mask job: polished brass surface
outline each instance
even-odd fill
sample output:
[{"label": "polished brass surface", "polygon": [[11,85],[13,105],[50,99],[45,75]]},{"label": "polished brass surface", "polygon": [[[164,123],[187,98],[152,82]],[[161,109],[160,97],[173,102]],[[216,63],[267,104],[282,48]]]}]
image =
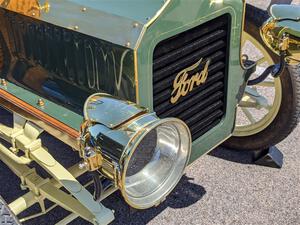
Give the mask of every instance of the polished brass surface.
[{"label": "polished brass surface", "polygon": [[279,18],[279,19],[274,18],[270,18],[261,28],[261,36],[266,45],[274,52],[279,55],[282,51],[286,52],[287,56],[286,57],[286,61],[291,64],[298,64],[300,61],[300,36],[296,36],[290,33],[290,28],[284,25],[284,21],[294,21],[295,25],[296,23],[300,24],[300,19]]},{"label": "polished brass surface", "polygon": [[240,35],[240,64],[243,69],[246,70],[246,68],[244,64],[242,49],[244,36],[245,23],[246,17],[246,0],[241,1],[243,2],[243,10],[242,23],[242,27]]},{"label": "polished brass surface", "polygon": [[45,103],[43,99],[38,99],[38,103],[37,101],[38,106],[42,107],[45,106]]},{"label": "polished brass surface", "polygon": [[29,121],[33,122],[58,139],[62,141],[75,149],[78,149],[78,144],[77,139],[79,136],[79,132],[66,125],[44,113],[42,111],[38,110],[26,103],[20,100],[14,96],[9,94],[5,91],[0,89],[0,98],[1,106],[10,111],[21,115]]},{"label": "polished brass surface", "polygon": [[[109,50],[103,54],[103,64],[101,56],[95,57],[95,61],[88,59],[92,63],[91,67],[82,69],[94,69],[86,76],[72,77],[81,71],[80,63],[75,62],[78,53],[68,50],[66,58],[61,57],[54,51],[62,52],[66,51],[56,45],[52,48],[48,46],[44,49],[52,49],[56,60],[69,65],[64,67],[71,73],[66,74],[54,67],[47,77],[44,70],[49,64],[50,60],[46,60],[46,64],[41,67],[44,57],[34,59],[39,63],[26,71],[21,83],[32,91],[32,95],[43,92],[42,85],[46,78],[56,78],[71,83],[71,87],[78,87],[73,92],[76,97],[82,97],[77,90],[81,90],[84,86],[81,78],[86,78],[89,83],[88,88],[97,91],[104,91],[139,103],[141,94],[141,103],[151,109],[151,95],[141,84],[147,84],[151,87],[151,82],[145,81],[145,77],[151,77],[151,73],[143,67],[152,63],[145,63],[145,60],[151,59],[152,44],[148,41],[142,40],[140,33],[145,34],[147,28],[157,35],[152,35],[154,45],[159,35],[166,33],[161,39],[175,35],[185,29],[197,25],[223,13],[230,11],[233,15],[233,41],[238,40],[239,22],[239,12],[234,5],[229,1],[217,7],[212,4],[210,8],[203,4],[199,9],[191,10],[190,5],[186,8],[182,7],[183,2],[167,0],[158,2],[163,3],[161,9],[152,13],[145,13],[148,21],[132,19],[129,20],[108,10],[103,11],[102,5],[112,1],[101,0],[91,4],[92,1],[63,1],[51,0],[50,3],[46,1],[19,1],[24,5],[31,2],[36,4],[28,10],[20,11],[16,8],[2,7],[22,14],[41,19],[37,20],[33,19],[29,25],[34,25],[36,30],[43,29],[45,24],[54,24],[58,26],[50,29],[59,27],[70,28],[77,31],[75,35],[82,33],[97,37],[102,41],[106,40],[120,46],[112,46],[104,43],[102,48],[94,48],[100,51]],[[110,109],[104,113],[100,110],[95,113],[97,115],[89,126],[97,126],[101,132],[108,132],[109,137],[121,144],[126,143],[126,135],[131,137],[130,142],[126,147],[126,151],[118,152],[118,146],[114,149],[117,151],[108,153],[107,149],[94,149],[93,156],[84,158],[89,170],[95,170],[100,168],[101,173],[116,182],[116,186],[126,188],[123,175],[126,169],[119,165],[128,165],[141,139],[148,134],[150,129],[155,129],[163,122],[169,122],[179,124],[176,128],[188,129],[184,123],[171,119],[161,121],[153,114],[149,114],[147,109],[136,109],[132,113],[130,104],[124,104],[124,111]],[[64,120],[66,111],[60,111],[61,115],[50,114],[48,105],[51,98],[45,98],[41,95],[46,101],[42,104],[38,104],[42,108],[38,111],[37,103],[38,98],[36,94],[31,103],[28,99],[21,99],[22,94],[15,95],[10,92],[0,91],[0,100],[6,108],[26,116],[30,121],[35,123],[57,138],[78,149],[76,139],[79,135],[76,124],[69,123]],[[194,74],[193,79],[187,80],[189,92],[200,82],[205,82],[206,78],[198,79],[201,74],[185,71],[191,75]],[[182,14],[168,9],[182,8],[185,15],[178,20],[177,16]],[[24,37],[17,26],[15,38]],[[144,50],[143,45],[138,49],[139,43],[147,43],[147,51]],[[32,42],[34,45],[50,43],[48,41]],[[135,50],[133,54],[128,50],[124,49],[124,45]],[[129,76],[120,76],[124,68]],[[129,90],[136,93],[136,96],[126,94]],[[237,66],[231,63],[233,70],[239,71]],[[101,65],[101,70],[97,71],[94,67]],[[130,13],[128,9],[128,15],[133,15],[135,7]],[[216,129],[215,136],[222,137]],[[99,27],[97,21],[105,21]],[[149,102],[145,101],[145,92],[148,97]],[[86,52],[81,52],[78,56],[86,55]],[[238,51],[233,51],[233,56],[237,55]],[[207,138],[210,146],[212,138]],[[160,25],[161,21],[167,21],[167,23]],[[122,35],[117,29],[124,33],[129,35]],[[238,62],[238,57],[231,59]],[[17,2],[12,0],[2,2]],[[102,73],[107,68],[108,73]],[[111,91],[114,86],[117,91]],[[100,79],[95,75],[101,74]],[[127,14],[126,9],[121,11]],[[27,32],[28,36],[34,33]],[[111,74],[115,75],[115,79],[112,78]],[[62,90],[71,90],[68,87]],[[227,113],[231,114],[230,107]],[[75,44],[84,42],[77,42],[75,38]],[[20,44],[29,46],[28,43]],[[229,123],[225,120],[224,125]],[[83,157],[84,152],[80,151]],[[150,7],[142,6],[146,9]],[[145,38],[151,36],[147,34]],[[78,117],[76,121],[81,121]],[[105,152],[105,157],[101,155]],[[77,49],[73,46],[72,50]],[[121,114],[116,116],[117,112]],[[169,15],[166,19],[165,15]],[[50,36],[50,40],[54,37]],[[12,81],[7,79],[9,83]],[[109,119],[106,117],[114,117]]]},{"label": "polished brass surface", "polygon": [[5,79],[0,79],[0,85],[5,86],[7,86],[7,83]]},{"label": "polished brass surface", "polygon": [[95,123],[101,123],[110,128],[114,128],[119,126],[128,121],[134,117],[145,113],[148,111],[147,109],[139,106],[135,103],[129,101],[125,101],[107,94],[102,94],[104,93],[99,94],[95,94],[90,96],[86,102],[84,106],[84,115],[85,119]]},{"label": "polished brass surface", "polygon": [[81,167],[85,167],[87,170],[91,171],[95,171],[101,168],[103,164],[103,158],[100,152],[101,149],[92,148],[86,145],[90,140],[90,135],[88,131],[87,130],[89,126],[93,126],[90,120],[86,120],[82,125],[80,130],[81,136],[79,140],[80,151],[80,155],[84,160]]},{"label": "polished brass surface", "polygon": [[42,6],[39,4],[39,0],[0,0],[0,6],[13,11],[23,14],[27,16],[38,18],[40,17],[41,10],[49,13],[50,5],[49,3],[44,3],[46,4]]},{"label": "polished brass surface", "polygon": [[98,152],[93,152],[95,153],[91,153],[93,154],[85,157],[85,161],[88,167],[86,168],[90,171],[95,171],[101,168],[101,167],[103,163],[103,159],[102,155]]},{"label": "polished brass surface", "polygon": [[[100,172],[106,177],[114,182],[115,186],[120,189],[125,200],[128,204],[135,208],[144,209],[160,204],[173,189],[181,177],[184,169],[187,165],[189,160],[191,149],[191,135],[187,125],[180,120],[173,118],[169,118],[161,120],[153,113],[150,113],[145,109],[134,103],[118,99],[109,95],[100,93],[90,96],[85,103],[84,112],[85,121],[81,125],[81,136],[79,141],[81,157],[85,159],[87,152],[92,151],[93,157],[98,152],[102,155]],[[147,169],[154,165],[158,168],[157,172],[151,175]],[[161,176],[154,175],[162,172]],[[87,168],[89,162],[85,161]],[[144,166],[138,165],[145,162]],[[157,135],[157,141],[153,136]],[[147,141],[143,142],[145,138]],[[142,154],[148,155],[147,157]]]},{"label": "polished brass surface", "polygon": [[189,78],[187,78],[191,75],[188,73],[196,71],[197,70],[202,67],[203,59],[202,57],[198,62],[191,66],[183,70],[177,74],[173,83],[173,88],[171,100],[170,100],[172,104],[175,104],[180,98],[181,97],[186,96],[189,92],[193,91],[194,88],[203,84],[206,82],[208,75],[208,68],[210,64],[210,60],[207,60],[204,66],[201,71],[196,73]]},{"label": "polished brass surface", "polygon": [[44,3],[44,5],[39,4],[38,9],[38,10],[43,11],[46,13],[49,13],[51,6],[48,0]]}]

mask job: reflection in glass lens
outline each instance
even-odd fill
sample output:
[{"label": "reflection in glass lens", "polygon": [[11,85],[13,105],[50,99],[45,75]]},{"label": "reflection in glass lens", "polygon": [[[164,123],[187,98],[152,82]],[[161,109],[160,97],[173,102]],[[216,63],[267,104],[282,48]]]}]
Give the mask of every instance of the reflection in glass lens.
[{"label": "reflection in glass lens", "polygon": [[140,143],[132,156],[127,168],[125,186],[127,194],[136,198],[147,196],[156,191],[167,179],[172,172],[177,161],[180,148],[180,136],[176,126],[168,124],[170,125],[162,125],[148,133]]}]

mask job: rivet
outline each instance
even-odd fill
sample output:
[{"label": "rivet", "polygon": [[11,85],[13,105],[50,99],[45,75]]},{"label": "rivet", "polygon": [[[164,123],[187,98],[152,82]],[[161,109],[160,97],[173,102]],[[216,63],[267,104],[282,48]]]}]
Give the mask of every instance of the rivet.
[{"label": "rivet", "polygon": [[87,9],[88,8],[84,7],[80,10],[83,12],[85,12]]},{"label": "rivet", "polygon": [[5,79],[1,79],[0,82],[1,85],[3,86],[7,86],[7,83]]},{"label": "rivet", "polygon": [[147,17],[146,20],[150,20],[150,17]]},{"label": "rivet", "polygon": [[125,45],[126,47],[130,47],[131,43],[129,42],[128,41]]},{"label": "rivet", "polygon": [[45,103],[43,99],[38,99],[37,105],[41,107],[45,106]]},{"label": "rivet", "polygon": [[36,16],[35,11],[34,13],[33,11],[32,16]]},{"label": "rivet", "polygon": [[137,28],[139,25],[136,21],[133,25],[134,28]]},{"label": "rivet", "polygon": [[74,27],[74,30],[78,30],[79,28],[76,24]]}]

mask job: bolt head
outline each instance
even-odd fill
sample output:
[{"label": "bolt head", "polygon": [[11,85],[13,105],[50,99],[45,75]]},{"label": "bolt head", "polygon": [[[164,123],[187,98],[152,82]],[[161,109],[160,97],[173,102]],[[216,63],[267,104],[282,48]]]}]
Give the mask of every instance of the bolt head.
[{"label": "bolt head", "polygon": [[45,103],[43,99],[38,99],[37,105],[41,107],[45,106]]},{"label": "bolt head", "polygon": [[87,163],[86,162],[83,162],[79,163],[79,169],[82,169],[80,170],[87,168]]},{"label": "bolt head", "polygon": [[133,25],[134,28],[137,28],[139,25],[139,23],[135,22]]},{"label": "bolt head", "polygon": [[126,42],[125,45],[126,47],[130,47],[131,43],[130,42]]},{"label": "bolt head", "polygon": [[3,86],[7,86],[7,83],[5,79],[1,79],[0,82],[1,85]]}]

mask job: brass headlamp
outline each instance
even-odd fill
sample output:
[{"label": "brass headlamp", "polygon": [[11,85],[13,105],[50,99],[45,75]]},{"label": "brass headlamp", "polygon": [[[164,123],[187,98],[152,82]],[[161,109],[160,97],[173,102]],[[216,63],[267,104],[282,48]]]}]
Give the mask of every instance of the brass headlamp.
[{"label": "brass headlamp", "polygon": [[142,209],[148,208],[158,204],[163,201],[166,197],[174,188],[182,176],[184,170],[188,163],[191,150],[191,137],[190,132],[186,124],[180,120],[174,118],[160,119],[153,113],[149,113],[148,110],[130,102],[121,100],[106,94],[96,94],[89,97],[86,102],[84,108],[84,115],[85,121],[82,125],[81,132],[81,147],[83,159],[90,159],[85,163],[94,162],[99,162],[99,170],[103,175],[112,180],[121,191],[124,198],[128,204],[135,208]]}]

